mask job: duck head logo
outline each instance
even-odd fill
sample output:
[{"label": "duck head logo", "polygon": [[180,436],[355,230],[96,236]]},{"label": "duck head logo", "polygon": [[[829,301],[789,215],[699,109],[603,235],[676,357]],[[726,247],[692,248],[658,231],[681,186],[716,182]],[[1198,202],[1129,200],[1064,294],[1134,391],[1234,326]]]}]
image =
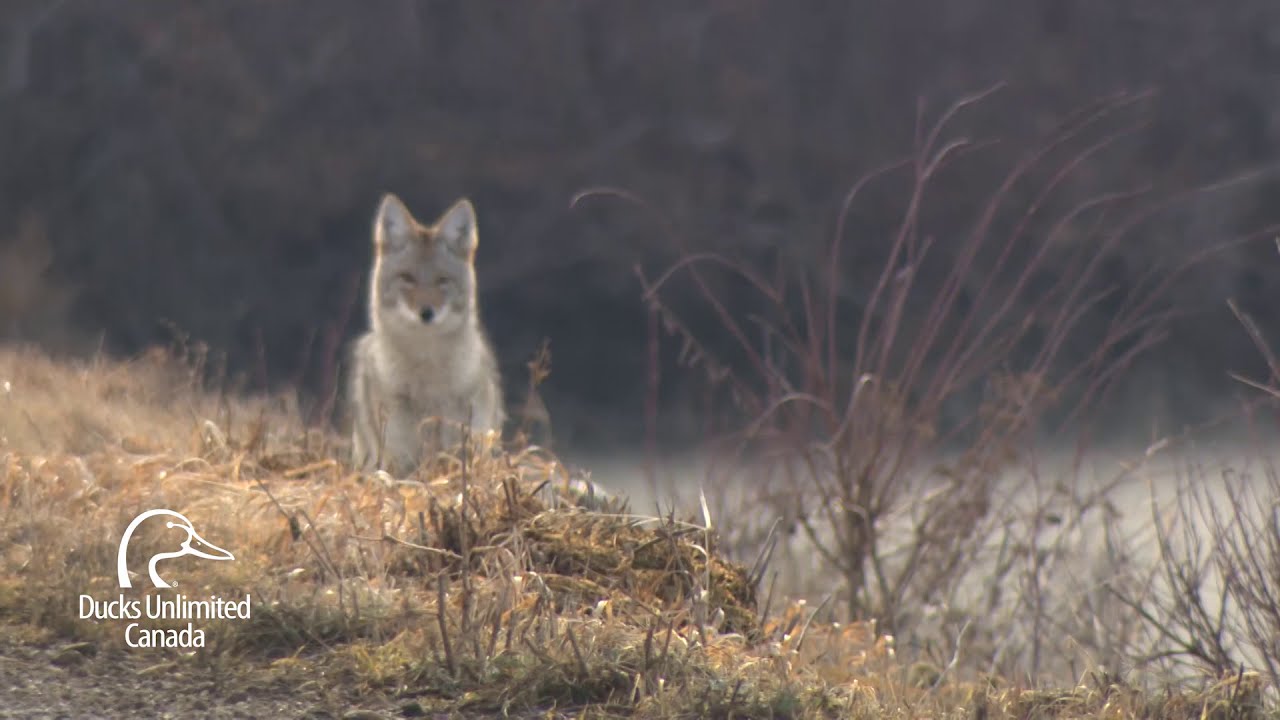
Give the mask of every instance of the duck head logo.
[{"label": "duck head logo", "polygon": [[157,574],[157,565],[159,561],[190,555],[211,560],[234,560],[234,556],[229,552],[203,539],[196,531],[191,521],[182,514],[166,509],[153,509],[142,513],[133,519],[124,532],[119,548],[118,557],[118,580],[121,588],[131,588],[132,584],[127,565],[127,551],[128,545],[136,529],[144,522],[153,517],[162,516],[168,517],[165,523],[167,528],[185,531],[185,537],[175,551],[158,553],[152,556],[148,564],[149,577],[156,588],[168,588],[173,587]]}]

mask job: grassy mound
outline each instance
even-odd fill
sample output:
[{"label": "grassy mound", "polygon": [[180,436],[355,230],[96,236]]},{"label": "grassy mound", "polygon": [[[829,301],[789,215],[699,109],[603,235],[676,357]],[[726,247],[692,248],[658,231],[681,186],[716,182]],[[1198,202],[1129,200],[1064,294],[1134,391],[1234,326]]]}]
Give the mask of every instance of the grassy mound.
[{"label": "grassy mound", "polygon": [[[945,668],[897,663],[892,642],[867,624],[840,625],[817,622],[817,611],[801,603],[772,609],[756,595],[757,575],[720,557],[715,532],[700,523],[633,515],[618,501],[583,503],[568,470],[548,452],[483,446],[461,450],[406,480],[355,472],[344,463],[340,439],[302,427],[285,401],[225,397],[202,389],[200,363],[159,351],[130,362],[63,363],[30,350],[3,350],[0,354],[0,622],[6,638],[155,655],[157,672],[188,664],[227,667],[292,684],[329,683],[360,694],[393,697],[406,713],[672,717],[923,717],[1242,716],[1257,712],[1260,690],[1256,676],[1244,673],[1199,693],[1145,697],[1114,678],[1091,676],[1078,688],[1052,692],[1024,690],[993,679],[979,684],[951,682]],[[168,508],[187,516],[202,537],[235,554],[233,563],[183,557],[159,566],[185,597],[252,598],[250,618],[195,621],[207,634],[205,647],[193,650],[125,647],[128,619],[82,619],[80,598],[172,596],[175,590],[152,589],[144,567],[171,527],[141,527],[128,557],[136,587],[119,589],[115,558],[124,529],[136,515],[150,508]],[[161,620],[147,627],[179,627],[186,622]]]}]

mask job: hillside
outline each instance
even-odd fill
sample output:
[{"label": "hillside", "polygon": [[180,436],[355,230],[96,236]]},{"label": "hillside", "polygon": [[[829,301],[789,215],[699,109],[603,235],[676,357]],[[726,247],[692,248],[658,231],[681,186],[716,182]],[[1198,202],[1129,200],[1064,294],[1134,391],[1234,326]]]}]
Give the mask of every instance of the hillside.
[{"label": "hillside", "polygon": [[[994,677],[975,684],[948,676],[949,668],[897,662],[893,638],[878,636],[871,625],[825,623],[823,607],[760,596],[760,573],[721,559],[717,535],[702,521],[632,515],[619,501],[573,493],[570,472],[543,451],[477,447],[404,481],[353,472],[341,461],[341,440],[302,428],[284,400],[232,397],[200,386],[197,357],[156,350],[131,361],[61,362],[31,349],[4,349],[0,354],[0,536],[5,561],[0,579],[0,680],[6,717],[196,713],[206,717],[643,717],[1202,717],[1259,717],[1259,676],[1249,672],[1201,690],[1144,695],[1117,678],[1090,671],[1076,688],[1033,691]],[[250,616],[190,621],[204,635],[204,648],[130,648],[138,636],[127,619],[82,619],[85,594],[99,604],[170,597],[147,582],[137,547],[155,548],[167,530],[141,531],[129,549],[134,589],[118,588],[115,559],[124,526],[148,507],[183,513],[206,540],[235,554],[232,563],[180,557],[161,566],[182,597],[252,598]],[[142,629],[182,629],[184,621],[141,619]]]}]

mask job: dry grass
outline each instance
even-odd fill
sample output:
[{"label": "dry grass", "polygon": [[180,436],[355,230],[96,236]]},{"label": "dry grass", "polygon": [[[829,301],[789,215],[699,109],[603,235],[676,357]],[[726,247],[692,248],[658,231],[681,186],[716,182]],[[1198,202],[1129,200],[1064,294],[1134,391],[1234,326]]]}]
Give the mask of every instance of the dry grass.
[{"label": "dry grass", "polygon": [[148,649],[166,663],[234,664],[296,683],[330,682],[368,693],[410,699],[427,712],[600,717],[1244,717],[1258,714],[1259,682],[1253,674],[1231,677],[1196,694],[1142,695],[1115,678],[1089,674],[1078,688],[1030,691],[993,680],[976,684],[952,682],[933,666],[897,664],[892,641],[867,624],[821,623],[822,612],[800,604],[772,610],[755,597],[760,572],[722,561],[715,535],[701,523],[633,516],[613,502],[596,512],[577,507],[566,468],[544,452],[478,448],[441,461],[407,482],[353,472],[341,460],[339,441],[303,427],[282,403],[217,396],[201,389],[199,362],[157,351],[132,362],[58,363],[33,350],[0,349],[0,624],[7,636],[121,646],[124,622],[80,620],[76,596],[115,597],[114,557],[123,527],[144,508],[165,507],[185,513],[205,537],[235,552],[236,562],[173,561],[183,593],[253,597],[252,620],[210,622],[208,647],[190,654]]}]

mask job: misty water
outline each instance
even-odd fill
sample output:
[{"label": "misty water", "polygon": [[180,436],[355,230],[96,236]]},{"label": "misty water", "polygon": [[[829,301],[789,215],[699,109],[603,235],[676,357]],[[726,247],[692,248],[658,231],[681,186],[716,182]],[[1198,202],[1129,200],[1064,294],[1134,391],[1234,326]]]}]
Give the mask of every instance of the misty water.
[{"label": "misty water", "polygon": [[[1152,614],[1176,606],[1189,587],[1172,587],[1167,568],[1176,567],[1202,579],[1198,591],[1207,618],[1215,619],[1222,608],[1222,576],[1213,561],[1223,559],[1213,540],[1227,528],[1237,539],[1237,545],[1262,551],[1276,504],[1280,458],[1267,440],[1276,436],[1272,426],[1255,422],[1177,440],[1117,442],[1103,448],[1056,447],[1013,463],[994,481],[986,538],[959,586],[917,620],[936,631],[963,622],[954,616],[985,610],[1003,613],[1024,647],[1034,632],[1053,636],[1039,661],[1046,672],[1074,671],[1078,666],[1064,657],[1083,652],[1069,635],[1092,634],[1095,643],[1161,652],[1169,642],[1118,618],[1134,618],[1135,607]],[[670,512],[701,525],[704,515],[699,493],[704,492],[712,525],[728,540],[721,549],[750,566],[780,512],[752,481],[750,468],[709,479],[710,456],[693,452],[648,464],[643,454],[567,453],[570,464],[589,470],[592,480],[614,494],[628,496],[633,514],[648,516]],[[779,533],[769,573],[777,597],[805,598],[815,606],[837,590],[839,574],[826,564],[803,532]],[[917,505],[934,487],[923,486],[900,498],[896,511],[876,527],[885,539],[883,554],[892,558],[895,542],[907,546]],[[1266,666],[1244,637],[1243,619],[1235,602],[1228,601],[1224,618],[1224,643],[1238,659],[1260,669]],[[989,604],[994,568],[1010,559],[1009,539],[1036,544],[999,581],[1007,586],[1003,603]],[[1029,573],[1040,579],[1035,598],[1063,624],[1056,627],[1030,625],[1018,603],[1030,593]],[[843,608],[831,603],[836,620]]]}]

